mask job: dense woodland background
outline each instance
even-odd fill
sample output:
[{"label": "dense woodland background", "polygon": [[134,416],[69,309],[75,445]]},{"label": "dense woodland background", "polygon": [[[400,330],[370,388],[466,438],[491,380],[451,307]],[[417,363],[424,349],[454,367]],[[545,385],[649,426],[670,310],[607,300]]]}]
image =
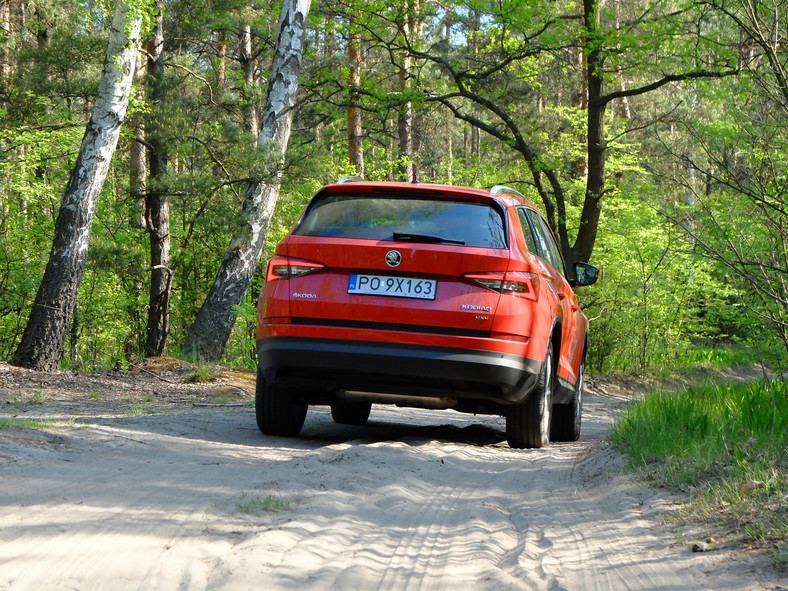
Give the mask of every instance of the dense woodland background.
[{"label": "dense woodland background", "polygon": [[[253,285],[234,309],[237,320],[222,357],[224,363],[251,367],[255,364],[254,317],[266,260],[318,187],[349,173],[375,180],[410,180],[479,186],[511,185],[529,196],[546,214],[569,261],[587,260],[605,270],[601,283],[578,291],[591,325],[590,369],[597,371],[661,371],[715,355],[720,344],[737,343],[750,358],[785,366],[788,349],[788,2],[780,0],[451,0],[335,1],[313,0],[306,29],[297,102],[284,166],[257,142],[279,28],[280,3],[231,0],[127,0],[146,14],[129,112],[98,203],[86,266],[61,365],[75,369],[115,366],[149,355],[193,355],[183,345],[233,239],[244,222],[243,196],[248,186],[281,178],[281,189]],[[12,359],[22,337],[52,246],[56,217],[96,99],[115,2],[107,0],[0,0],[0,359]]]}]

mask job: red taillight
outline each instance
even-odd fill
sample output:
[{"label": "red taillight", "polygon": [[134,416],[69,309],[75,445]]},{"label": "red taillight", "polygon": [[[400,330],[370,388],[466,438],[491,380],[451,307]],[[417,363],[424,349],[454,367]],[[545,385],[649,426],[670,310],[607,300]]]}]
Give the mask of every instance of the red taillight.
[{"label": "red taillight", "polygon": [[537,301],[539,294],[539,280],[537,275],[525,272],[510,271],[505,273],[496,272],[474,273],[464,275],[464,278],[494,291],[510,293]]},{"label": "red taillight", "polygon": [[308,274],[325,268],[324,264],[286,257],[278,256],[270,261],[267,274],[267,281],[278,279],[288,279]]}]

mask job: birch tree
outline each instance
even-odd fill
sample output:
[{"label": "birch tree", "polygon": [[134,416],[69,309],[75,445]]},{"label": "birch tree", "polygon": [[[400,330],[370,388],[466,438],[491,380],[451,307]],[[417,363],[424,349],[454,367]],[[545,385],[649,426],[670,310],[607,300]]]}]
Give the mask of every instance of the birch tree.
[{"label": "birch tree", "polygon": [[72,171],[63,196],[55,225],[53,241],[48,262],[21,341],[13,357],[14,365],[47,371],[56,370],[62,357],[67,329],[73,314],[86,262],[92,224],[96,207],[118,139],[121,126],[125,120],[138,49],[143,13],[142,9],[126,0],[117,0],[109,36],[106,57],[93,110],[85,131],[75,166]]},{"label": "birch tree", "polygon": [[249,289],[266,240],[270,220],[279,196],[284,159],[289,139],[302,62],[305,28],[311,0],[284,0],[281,10],[278,35],[266,99],[261,116],[261,127],[256,146],[261,158],[272,165],[267,177],[247,186],[240,212],[241,222],[230,243],[211,289],[184,341],[183,350],[197,358],[215,362],[221,358],[235,321],[234,306],[239,305]]}]

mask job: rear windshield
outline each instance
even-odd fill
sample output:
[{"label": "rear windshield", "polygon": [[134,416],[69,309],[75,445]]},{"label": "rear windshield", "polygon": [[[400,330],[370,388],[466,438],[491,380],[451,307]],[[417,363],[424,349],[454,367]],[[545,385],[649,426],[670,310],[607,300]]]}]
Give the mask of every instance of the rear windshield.
[{"label": "rear windshield", "polygon": [[362,194],[337,195],[333,194],[313,202],[294,234],[306,236],[334,237],[390,241],[404,241],[457,244],[475,247],[502,249],[506,248],[503,218],[497,207],[482,203],[393,196],[366,196]]}]

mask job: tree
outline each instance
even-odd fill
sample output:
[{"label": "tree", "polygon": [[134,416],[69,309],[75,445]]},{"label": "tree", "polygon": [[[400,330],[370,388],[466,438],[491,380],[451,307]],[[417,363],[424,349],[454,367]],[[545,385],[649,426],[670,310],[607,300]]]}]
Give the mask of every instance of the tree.
[{"label": "tree", "polygon": [[[404,51],[421,65],[411,70],[423,74],[411,83],[423,93],[424,100],[445,106],[458,118],[485,132],[522,155],[530,175],[530,185],[542,201],[548,221],[556,232],[567,262],[588,261],[593,251],[603,199],[607,191],[607,162],[610,150],[605,119],[609,105],[626,98],[640,96],[677,82],[733,75],[737,71],[726,52],[717,52],[717,46],[700,31],[692,32],[693,23],[701,17],[690,4],[675,11],[672,3],[664,2],[641,7],[638,2],[631,5],[629,18],[624,19],[603,9],[604,3],[597,0],[583,0],[581,13],[572,12],[573,4],[565,12],[562,6],[535,1],[490,3],[484,21],[490,22],[479,50],[473,38],[463,57],[456,50],[449,55],[447,45],[437,42],[421,51],[406,26],[399,24],[399,36],[388,38],[368,24],[366,30],[391,51]],[[561,159],[546,132],[553,132],[545,115],[523,105],[533,105],[537,89],[546,83],[531,72],[552,62],[554,56],[579,46],[582,54],[579,90],[584,96],[586,126],[582,137],[587,171],[580,215],[573,242],[570,237],[568,207],[572,198],[567,170],[557,166]],[[625,89],[616,78],[624,72],[636,83]],[[665,36],[677,37],[678,41],[663,49]],[[546,120],[535,125],[534,115]],[[683,54],[674,48],[681,41]],[[436,80],[445,80],[445,84],[435,84]]]},{"label": "tree", "polygon": [[268,175],[247,187],[241,208],[239,226],[231,240],[211,289],[184,341],[183,351],[202,359],[216,362],[221,358],[235,320],[234,306],[239,305],[249,289],[264,246],[270,220],[279,195],[284,159],[289,139],[303,56],[303,47],[306,22],[311,0],[284,0],[281,10],[278,35],[266,100],[261,115],[261,127],[257,145],[258,153],[270,167]]},{"label": "tree", "polygon": [[[706,121],[696,116],[683,122],[692,141],[693,151],[672,154],[681,165],[674,179],[691,195],[684,205],[668,210],[668,216],[686,232],[692,249],[720,265],[727,273],[754,322],[749,328],[750,336],[766,349],[770,340],[782,348],[782,355],[777,355],[778,365],[788,365],[788,199],[788,155],[784,148],[788,143],[788,73],[785,67],[785,34],[782,24],[788,16],[788,5],[784,2],[766,2],[755,0],[725,2],[711,0],[705,3],[740,31],[742,41],[738,50],[745,76],[734,85],[724,89],[728,108],[714,113]],[[718,89],[699,89],[714,104],[718,104]]]},{"label": "tree", "polygon": [[361,37],[357,31],[349,29],[347,43],[347,56],[349,64],[348,87],[347,123],[348,143],[348,155],[350,164],[354,166],[357,175],[364,177],[363,129],[362,124],[362,111],[360,105],[361,67],[363,63],[363,51],[361,41]]},{"label": "tree", "polygon": [[13,357],[14,365],[50,371],[57,368],[63,353],[66,332],[74,310],[86,262],[94,213],[127,110],[143,15],[141,8],[123,0],[117,0],[114,13],[101,80],[90,120],[85,131],[79,153],[61,202],[48,263],[35,300],[21,341]]},{"label": "tree", "polygon": [[[170,319],[170,300],[172,285],[172,271],[170,267],[170,214],[166,191],[163,185],[168,163],[166,140],[157,118],[152,116],[147,138],[149,180],[144,201],[146,225],[150,241],[150,282],[148,315],[145,353],[149,356],[163,355],[167,347]],[[148,78],[151,82],[150,100],[156,111],[162,112],[166,98],[164,71],[164,4],[162,0],[155,0],[155,17],[151,37],[146,45]]]}]

